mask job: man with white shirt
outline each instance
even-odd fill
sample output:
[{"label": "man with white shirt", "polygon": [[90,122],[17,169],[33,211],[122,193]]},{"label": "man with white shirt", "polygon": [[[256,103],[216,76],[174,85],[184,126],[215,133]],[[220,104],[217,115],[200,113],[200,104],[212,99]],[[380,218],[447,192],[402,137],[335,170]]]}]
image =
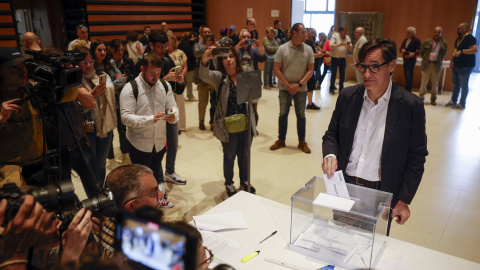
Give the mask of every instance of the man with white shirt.
[{"label": "man with white shirt", "polygon": [[88,39],[88,29],[86,25],[81,24],[76,27],[76,29],[78,38],[72,41],[68,44],[68,51],[72,50],[74,48],[72,47],[77,41],[82,40],[83,40],[87,42],[90,47],[91,42]]},{"label": "man with white shirt", "polygon": [[[364,28],[362,27],[357,27],[354,34],[355,34],[355,39],[357,40],[354,47],[353,52],[353,57],[354,65],[358,60],[358,54],[362,46],[368,41],[364,34],[365,32]],[[362,77],[360,72],[356,68],[355,73],[356,71],[356,78],[358,84],[362,83]]]},{"label": "man with white shirt", "polygon": [[330,40],[330,44],[331,52],[330,50],[331,62],[331,69],[330,92],[332,94],[334,94],[336,76],[338,67],[340,73],[339,82],[339,88],[340,92],[344,87],[344,85],[346,70],[346,58],[348,50],[352,50],[351,38],[347,34],[347,28],[343,27],[340,27],[338,32],[335,32]]},{"label": "man with white shirt", "polygon": [[336,170],[343,170],[346,181],[352,183],[393,193],[391,218],[396,218],[397,223],[404,224],[410,216],[409,206],[419,186],[424,170],[425,158],[428,154],[423,101],[415,95],[405,91],[390,80],[396,65],[396,44],[388,39],[376,39],[365,44],[359,52],[359,59],[356,66],[362,75],[363,84],[352,86],[344,89],[339,96],[328,129],[323,138],[323,149],[324,159],[322,165],[323,171],[331,178]]},{"label": "man with white shirt", "polygon": [[[129,143],[129,152],[130,158],[133,164],[139,164],[147,166],[152,170],[161,190],[165,193],[163,172],[161,163],[166,150],[166,122],[173,124],[177,122],[178,118],[178,109],[172,92],[171,86],[163,80],[159,80],[163,66],[162,58],[156,54],[152,53],[144,56],[141,60],[141,72],[137,78],[125,86],[122,91],[120,97],[121,118],[123,123],[127,128],[126,136]],[[160,207],[173,207],[173,203],[162,200]]]}]

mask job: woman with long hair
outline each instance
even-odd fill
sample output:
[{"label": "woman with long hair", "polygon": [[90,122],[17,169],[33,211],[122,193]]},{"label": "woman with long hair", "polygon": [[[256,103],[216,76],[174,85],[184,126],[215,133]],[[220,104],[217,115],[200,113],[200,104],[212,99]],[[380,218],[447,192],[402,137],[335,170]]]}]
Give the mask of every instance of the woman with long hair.
[{"label": "woman with long hair", "polygon": [[[214,135],[221,141],[224,155],[224,161],[223,165],[226,189],[228,196],[233,196],[236,192],[233,180],[234,164],[235,158],[238,158],[239,173],[241,185],[241,189],[248,190],[248,165],[251,142],[249,139],[248,128],[234,132],[227,131],[228,126],[224,124],[225,117],[236,116],[243,116],[247,128],[249,124],[253,135],[256,135],[256,126],[254,114],[251,103],[247,103],[237,104],[237,79],[236,75],[243,72],[238,53],[233,46],[230,46],[230,55],[227,57],[218,57],[218,71],[209,70],[208,66],[209,60],[214,58],[212,54],[213,45],[206,50],[201,60],[200,69],[200,78],[204,81],[214,86],[217,97],[217,104],[214,117]],[[250,185],[250,192],[255,194],[255,188]]]},{"label": "woman with long hair", "polygon": [[86,89],[95,99],[97,106],[93,109],[84,109],[87,125],[89,129],[86,133],[91,147],[98,164],[99,183],[103,186],[106,172],[106,161],[108,152],[110,148],[113,137],[113,129],[117,126],[117,122],[115,100],[115,92],[113,84],[109,76],[106,76],[106,83],[101,82],[94,67],[94,60],[90,51],[86,48],[80,48],[79,50],[87,55],[81,60],[76,63],[82,70],[82,87]]},{"label": "woman with long hair", "polygon": [[134,64],[138,64],[139,59],[143,54],[145,49],[139,41],[138,38],[138,34],[135,30],[131,30],[127,32],[126,37],[127,42],[126,46],[129,58],[133,60]]}]

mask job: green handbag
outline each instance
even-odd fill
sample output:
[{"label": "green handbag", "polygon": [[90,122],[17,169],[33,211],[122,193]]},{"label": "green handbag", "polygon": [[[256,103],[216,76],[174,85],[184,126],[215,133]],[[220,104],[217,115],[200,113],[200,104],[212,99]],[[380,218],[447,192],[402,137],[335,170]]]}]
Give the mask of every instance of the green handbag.
[{"label": "green handbag", "polygon": [[244,131],[248,129],[248,119],[246,114],[236,114],[226,117],[224,117],[224,124],[227,131],[227,132],[232,133],[236,133]]}]

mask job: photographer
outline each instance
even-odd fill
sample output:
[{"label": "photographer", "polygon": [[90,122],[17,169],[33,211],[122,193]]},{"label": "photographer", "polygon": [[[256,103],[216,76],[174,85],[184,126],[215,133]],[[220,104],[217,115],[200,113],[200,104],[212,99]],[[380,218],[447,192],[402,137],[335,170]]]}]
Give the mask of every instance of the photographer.
[{"label": "photographer", "polygon": [[[234,159],[238,156],[239,172],[242,189],[247,190],[247,176],[249,148],[252,142],[248,140],[248,129],[239,132],[233,133],[228,132],[224,123],[224,116],[226,117],[238,114],[244,114],[247,122],[252,128],[252,134],[256,136],[256,125],[252,107],[249,102],[247,109],[247,104],[237,104],[237,85],[236,74],[243,72],[239,57],[234,47],[230,47],[230,55],[227,57],[218,57],[218,71],[211,71],[208,67],[209,60],[214,58],[212,55],[213,46],[207,49],[201,61],[200,68],[200,76],[202,80],[214,86],[218,97],[214,121],[214,135],[221,141],[224,155],[224,169],[225,183],[228,196],[233,196],[236,192],[233,180]],[[255,193],[255,188],[250,186],[251,193]]]},{"label": "photographer", "polygon": [[87,137],[98,164],[99,185],[103,186],[106,170],[106,160],[113,136],[113,129],[116,128],[117,123],[115,107],[115,92],[114,87],[108,75],[106,77],[106,83],[101,82],[94,68],[94,60],[89,50],[85,48],[80,48],[79,51],[86,54],[85,58],[76,63],[82,70],[82,88],[85,88],[95,99],[96,106],[94,110],[86,108],[84,110],[89,126],[87,133]]},{"label": "photographer", "polygon": [[23,166],[23,173],[27,173],[31,168],[36,167],[35,164],[42,161],[43,146],[43,129],[42,122],[34,105],[30,99],[26,100],[27,95],[27,91],[32,91],[32,87],[27,80],[27,73],[24,58],[16,48],[8,48],[4,47],[0,49],[0,100],[1,104],[0,119],[0,165],[2,166],[7,164]]},{"label": "photographer", "polygon": [[[145,166],[136,164],[124,165],[116,168],[110,172],[105,181],[105,187],[112,191],[115,202],[119,210],[126,210],[132,212],[145,206],[159,208],[164,194],[160,190],[152,170]],[[116,222],[114,218],[109,218],[103,224],[100,233],[96,235],[96,239],[100,246],[100,253],[103,258],[112,258],[115,254],[114,243]]]},{"label": "photographer", "polygon": [[[246,29],[242,29],[239,36],[240,40],[236,47],[239,58],[242,68],[244,72],[248,72],[258,70],[258,63],[267,61],[268,57],[266,54],[261,54],[257,48],[260,48],[260,41],[252,37],[250,32]],[[252,104],[254,112],[256,125],[258,123],[259,118],[257,110],[258,99],[252,100]]]}]

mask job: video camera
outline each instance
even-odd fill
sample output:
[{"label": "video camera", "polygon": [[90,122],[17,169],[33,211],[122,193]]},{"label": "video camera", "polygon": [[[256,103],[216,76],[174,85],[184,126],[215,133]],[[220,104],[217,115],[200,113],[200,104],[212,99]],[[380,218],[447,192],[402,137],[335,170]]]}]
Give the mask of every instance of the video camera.
[{"label": "video camera", "polygon": [[62,56],[46,54],[41,51],[26,50],[25,52],[33,56],[34,60],[27,60],[26,64],[28,80],[29,79],[36,82],[35,89],[33,93],[34,99],[40,108],[43,108],[48,105],[62,103],[68,89],[71,89],[82,84],[82,69],[75,67],[75,63],[85,57],[85,53],[78,51],[71,51]]},{"label": "video camera", "polygon": [[9,221],[13,219],[23,202],[23,195],[28,194],[32,195],[35,199],[35,201],[40,203],[44,207],[47,212],[55,212],[58,218],[62,219],[62,226],[68,226],[76,213],[82,208],[92,211],[92,216],[113,216],[116,212],[116,208],[112,192],[107,190],[100,193],[97,196],[80,201],[74,192],[74,187],[71,181],[62,181],[57,184],[52,185],[48,185],[44,187],[30,189],[27,193],[22,192],[18,186],[13,183],[5,184],[0,190],[0,199],[7,199],[7,208],[5,214],[5,218],[2,226],[6,227]]}]

